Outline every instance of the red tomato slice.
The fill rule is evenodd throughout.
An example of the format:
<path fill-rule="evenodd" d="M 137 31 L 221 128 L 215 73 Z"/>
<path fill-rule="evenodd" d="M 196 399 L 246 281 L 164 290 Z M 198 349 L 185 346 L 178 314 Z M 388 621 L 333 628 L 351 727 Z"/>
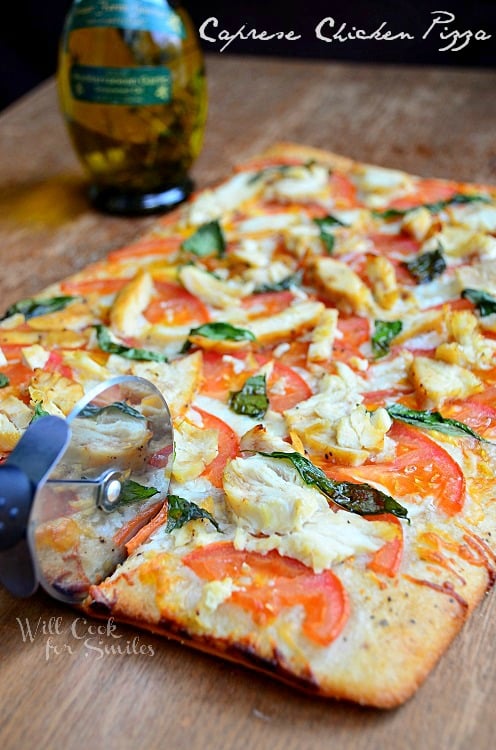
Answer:
<path fill-rule="evenodd" d="M 388 256 L 395 255 L 403 256 L 416 254 L 420 248 L 420 243 L 415 239 L 400 234 L 394 235 L 379 233 L 369 234 L 369 238 L 372 242 L 376 250 L 379 254 Z"/>
<path fill-rule="evenodd" d="M 301 401 L 308 399 L 312 394 L 311 389 L 299 374 L 289 367 L 279 362 L 275 362 L 273 370 L 267 384 L 267 391 L 271 408 L 275 411 L 282 412 L 292 408 Z"/>
<path fill-rule="evenodd" d="M 110 252 L 107 256 L 107 260 L 111 262 L 151 255 L 168 255 L 177 251 L 184 240 L 183 236 L 175 235 L 174 236 L 158 237 L 140 240 L 135 243 L 120 248 Z"/>
<path fill-rule="evenodd" d="M 13 344 L 1 344 L 0 347 L 5 357 L 9 363 L 16 362 L 21 360 L 23 347 L 21 345 Z"/>
<path fill-rule="evenodd" d="M 246 379 L 252 374 L 252 370 L 246 369 L 236 372 L 235 362 L 221 354 L 214 351 L 204 351 L 203 356 L 203 374 L 204 380 L 200 390 L 202 394 L 225 401 L 226 401 L 231 391 L 235 391 L 241 389 Z M 244 358 L 236 357 L 243 364 Z"/>
<path fill-rule="evenodd" d="M 66 378 L 73 379 L 73 371 L 69 366 L 64 364 L 62 355 L 57 351 L 52 351 L 45 365 L 44 369 L 51 372 L 56 372 Z"/>
<path fill-rule="evenodd" d="M 309 345 L 307 342 L 295 341 L 288 344 L 289 348 L 277 357 L 278 361 L 290 367 L 301 367 L 305 368 L 307 363 L 307 357 Z"/>
<path fill-rule="evenodd" d="M 437 507 L 449 516 L 455 515 L 463 508 L 465 493 L 465 479 L 460 468 L 447 452 L 419 430 L 407 425 L 395 422 L 388 434 L 397 444 L 397 457 L 389 462 L 365 464 L 357 467 L 349 467 L 326 465 L 325 470 L 330 477 L 340 481 L 373 482 L 381 484 L 395 498 L 407 497 L 411 501 L 415 501 L 418 496 L 433 497 Z"/>
<path fill-rule="evenodd" d="M 209 321 L 209 313 L 202 301 L 177 284 L 157 281 L 153 284 L 159 296 L 150 303 L 144 313 L 147 320 L 153 324 L 160 323 L 173 326 L 186 325 L 200 325 Z"/>
<path fill-rule="evenodd" d="M 17 390 L 21 389 L 28 385 L 34 372 L 27 366 L 20 362 L 18 363 L 8 364 L 0 368 L 0 372 L 8 377 L 10 385 L 3 389 L 1 394 L 6 395 L 6 388 L 10 387 Z"/>
<path fill-rule="evenodd" d="M 357 196 L 357 188 L 348 176 L 338 171 L 333 171 L 329 181 L 332 197 L 333 197 L 337 208 L 351 208 L 358 205 Z"/>
<path fill-rule="evenodd" d="M 387 208 L 406 209 L 428 203 L 432 203 L 449 199 L 459 190 L 455 183 L 445 183 L 431 179 L 425 179 L 417 183 L 416 189 L 413 193 L 401 197 L 391 202 Z"/>
<path fill-rule="evenodd" d="M 218 454 L 214 460 L 207 466 L 202 475 L 216 487 L 222 487 L 222 478 L 225 467 L 228 460 L 237 456 L 240 450 L 239 439 L 237 435 L 225 422 L 211 414 L 197 407 L 193 407 L 201 415 L 204 427 L 207 429 L 213 429 L 218 431 Z"/>
<path fill-rule="evenodd" d="M 278 292 L 269 292 L 258 294 L 254 294 L 244 298 L 242 301 L 242 305 L 247 311 L 250 318 L 264 317 L 274 315 L 285 310 L 290 305 L 294 298 L 294 296 L 291 291 L 282 291 Z"/>
<path fill-rule="evenodd" d="M 330 571 L 316 574 L 308 567 L 293 559 L 281 556 L 275 550 L 265 555 L 253 552 L 235 550 L 231 543 L 219 543 L 195 550 L 183 559 L 183 563 L 192 569 L 200 578 L 210 581 L 231 577 L 236 585 L 243 585 L 241 590 L 233 592 L 229 600 L 250 612 L 256 622 L 262 624 L 272 621 L 285 608 L 300 605 L 304 610 L 303 632 L 309 639 L 321 645 L 328 645 L 339 635 L 349 617 L 349 605 L 348 598 L 340 580 Z M 252 580 L 245 584 L 247 578 Z"/>
<path fill-rule="evenodd" d="M 391 577 L 395 577 L 401 564 L 403 553 L 403 531 L 401 523 L 399 519 L 391 514 L 381 514 L 383 515 L 371 516 L 366 517 L 371 521 L 385 521 L 393 524 L 396 528 L 396 537 L 388 541 L 378 550 L 374 554 L 367 566 L 373 572 Z"/>
<path fill-rule="evenodd" d="M 77 295 L 85 296 L 91 293 L 96 293 L 100 295 L 104 295 L 113 294 L 119 291 L 129 282 L 129 278 L 98 278 L 81 281 L 66 281 L 61 284 L 61 289 L 64 294 Z"/>
<path fill-rule="evenodd" d="M 359 347 L 370 339 L 370 324 L 367 319 L 355 316 L 344 317 L 340 316 L 338 322 L 338 330 L 343 334 L 341 338 L 336 337 L 333 349 L 333 358 L 346 363 L 353 357 L 363 357 Z"/>
<path fill-rule="evenodd" d="M 494 388 L 486 390 L 493 391 L 492 399 L 489 395 L 489 403 L 477 398 L 477 394 L 463 401 L 456 401 L 446 402 L 443 406 L 441 411 L 443 416 L 448 418 L 455 419 L 466 424 L 473 430 L 487 439 L 496 439 L 496 408 L 490 404 L 495 404 Z M 485 396 L 483 392 L 480 396 Z"/>

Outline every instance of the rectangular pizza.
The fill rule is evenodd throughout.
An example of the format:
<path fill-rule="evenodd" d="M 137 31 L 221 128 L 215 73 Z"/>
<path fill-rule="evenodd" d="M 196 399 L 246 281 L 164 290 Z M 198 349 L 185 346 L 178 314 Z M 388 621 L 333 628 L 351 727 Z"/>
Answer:
<path fill-rule="evenodd" d="M 398 706 L 415 692 L 494 580 L 496 561 L 496 187 L 412 176 L 401 171 L 364 164 L 312 147 L 281 143 L 241 165 L 221 184 L 202 190 L 131 245 L 113 250 L 103 260 L 7 310 L 0 324 L 0 452 L 7 457 L 36 413 L 66 416 L 82 396 L 100 382 L 120 374 L 136 375 L 151 381 L 166 398 L 173 418 L 175 447 L 171 485 L 152 506 L 127 508 L 118 526 L 107 520 L 95 534 L 95 519 L 74 502 L 71 513 L 37 529 L 37 553 L 46 560 L 51 584 L 61 591 L 84 591 L 81 606 L 89 613 L 136 625 L 257 669 L 317 694 L 383 708 Z M 116 547 L 126 552 L 115 560 Z"/>

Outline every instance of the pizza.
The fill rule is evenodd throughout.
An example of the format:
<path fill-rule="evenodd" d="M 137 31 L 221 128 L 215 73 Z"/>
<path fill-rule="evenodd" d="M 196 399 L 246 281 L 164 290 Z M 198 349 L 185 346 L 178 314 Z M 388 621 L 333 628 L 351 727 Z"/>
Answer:
<path fill-rule="evenodd" d="M 39 553 L 48 557 L 51 582 L 61 590 L 85 592 L 81 605 L 88 613 L 130 623 L 255 668 L 316 694 L 386 708 L 400 705 L 415 692 L 494 580 L 496 561 L 496 187 L 425 178 L 359 162 L 307 146 L 282 143 L 238 166 L 226 181 L 198 193 L 132 244 L 114 250 L 99 262 L 8 309 L 0 325 L 0 451 L 7 457 L 36 413 L 66 415 L 93 386 L 117 375 L 137 375 L 152 382 L 167 400 L 174 424 L 175 450 L 171 484 L 153 499 L 121 515 L 118 527 L 106 520 L 97 535 L 80 508 L 41 529 Z M 122 414 L 121 452 L 144 439 L 130 414 Z M 153 468 L 161 470 L 160 456 L 151 456 Z"/>

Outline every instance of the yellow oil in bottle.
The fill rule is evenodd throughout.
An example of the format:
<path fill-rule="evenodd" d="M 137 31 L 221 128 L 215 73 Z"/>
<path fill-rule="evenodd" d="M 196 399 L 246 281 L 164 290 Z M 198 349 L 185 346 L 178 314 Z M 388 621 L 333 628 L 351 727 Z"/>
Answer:
<path fill-rule="evenodd" d="M 187 12 L 177 4 L 162 0 L 75 0 L 67 18 L 61 41 L 58 74 L 59 99 L 73 145 L 91 180 L 90 195 L 96 207 L 111 213 L 135 214 L 166 210 L 185 198 L 193 188 L 188 171 L 202 148 L 207 105 L 207 98 L 204 62 L 195 29 Z"/>

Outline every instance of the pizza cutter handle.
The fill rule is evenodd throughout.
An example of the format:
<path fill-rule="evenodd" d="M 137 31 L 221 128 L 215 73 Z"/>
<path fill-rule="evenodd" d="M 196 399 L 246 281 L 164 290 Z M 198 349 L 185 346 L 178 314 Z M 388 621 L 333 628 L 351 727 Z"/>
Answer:
<path fill-rule="evenodd" d="M 17 596 L 28 596 L 33 593 L 37 586 L 37 578 L 27 538 L 27 528 L 32 505 L 37 490 L 44 482 L 65 449 L 70 435 L 70 429 L 65 420 L 56 417 L 48 416 L 39 419 L 28 428 L 15 448 L 4 463 L 0 465 L 0 582 L 12 593 Z"/>

